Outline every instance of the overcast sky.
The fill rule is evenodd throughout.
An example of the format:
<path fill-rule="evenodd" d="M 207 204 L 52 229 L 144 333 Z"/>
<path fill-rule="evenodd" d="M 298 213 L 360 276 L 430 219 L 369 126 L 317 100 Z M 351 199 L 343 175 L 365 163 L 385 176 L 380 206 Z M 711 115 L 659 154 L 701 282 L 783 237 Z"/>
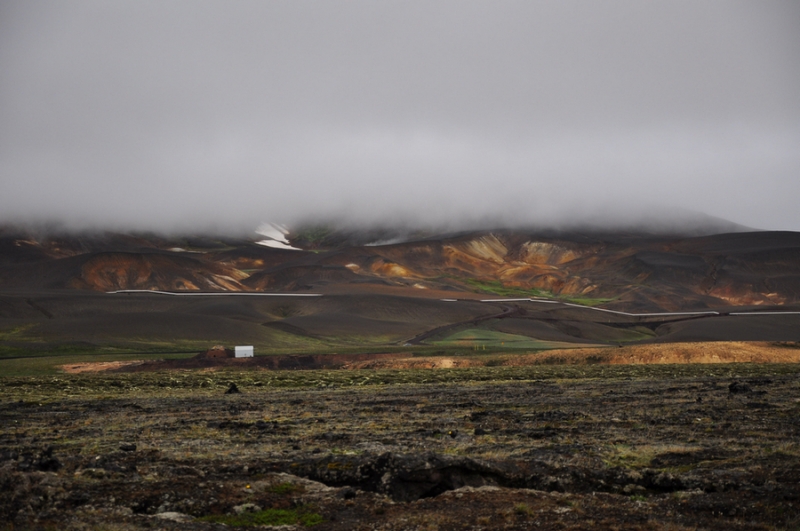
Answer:
<path fill-rule="evenodd" d="M 800 2 L 748 1 L 457 1 L 82 1 L 1 0 L 0 5 L 0 221 L 53 220 L 112 228 L 255 227 L 260 221 L 293 222 L 313 216 L 384 222 L 401 217 L 428 223 L 488 216 L 545 224 L 574 220 L 631 220 L 644 213 L 698 211 L 756 228 L 800 230 Z"/>

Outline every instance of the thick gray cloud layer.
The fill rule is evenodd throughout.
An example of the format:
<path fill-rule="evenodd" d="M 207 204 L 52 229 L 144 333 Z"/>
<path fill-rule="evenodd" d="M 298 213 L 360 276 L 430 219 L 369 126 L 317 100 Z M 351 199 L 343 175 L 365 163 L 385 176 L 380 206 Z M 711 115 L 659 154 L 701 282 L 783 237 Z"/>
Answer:
<path fill-rule="evenodd" d="M 754 227 L 800 230 L 800 31 L 800 3 L 793 1 L 596 1 L 521 2 L 225 1 L 7 1 L 0 3 L 0 217 L 4 220 L 63 220 L 75 225 L 148 228 L 251 227 L 261 220 L 290 222 L 311 216 L 377 221 L 405 218 L 427 222 L 493 217 L 554 224 L 569 219 L 632 220 L 644 212 L 696 210 Z"/>

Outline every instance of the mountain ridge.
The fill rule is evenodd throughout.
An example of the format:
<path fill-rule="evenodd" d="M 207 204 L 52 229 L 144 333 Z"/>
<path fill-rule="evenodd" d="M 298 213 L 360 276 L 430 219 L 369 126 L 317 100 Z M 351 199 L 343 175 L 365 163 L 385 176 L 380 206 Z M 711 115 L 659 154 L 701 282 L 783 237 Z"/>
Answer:
<path fill-rule="evenodd" d="M 595 304 L 601 301 L 610 307 L 625 310 L 671 311 L 730 305 L 792 304 L 800 301 L 800 233 L 784 231 L 739 232 L 691 237 L 599 230 L 594 232 L 540 231 L 505 229 L 451 233 L 442 235 L 418 234 L 418 239 L 382 245 L 349 245 L 350 241 L 367 239 L 329 229 L 310 249 L 288 250 L 259 246 L 254 238 L 174 237 L 122 233 L 66 234 L 36 239 L 31 234 L 0 232 L 0 289 L 76 289 L 107 291 L 126 289 L 216 291 L 325 291 L 336 287 L 340 292 L 349 285 L 401 288 L 419 296 L 424 291 L 549 297 Z M 292 246 L 307 247 L 308 233 L 300 231 L 286 235 Z"/>

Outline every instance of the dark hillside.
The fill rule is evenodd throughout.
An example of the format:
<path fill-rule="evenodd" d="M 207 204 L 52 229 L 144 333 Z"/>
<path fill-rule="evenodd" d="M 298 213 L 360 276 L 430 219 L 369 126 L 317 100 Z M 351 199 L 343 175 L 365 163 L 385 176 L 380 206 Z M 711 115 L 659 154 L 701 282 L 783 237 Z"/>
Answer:
<path fill-rule="evenodd" d="M 359 344 L 447 341 L 449 336 L 476 327 L 494 334 L 509 334 L 546 341 L 623 343 L 632 341 L 743 340 L 798 340 L 798 315 L 746 317 L 706 316 L 647 318 L 587 309 L 593 307 L 629 313 L 705 311 L 728 313 L 742 307 L 779 311 L 793 310 L 800 302 L 800 234 L 787 232 L 752 232 L 693 237 L 604 232 L 475 231 L 441 235 L 404 233 L 404 241 L 379 245 L 345 245 L 355 241 L 376 243 L 363 235 L 343 234 L 333 250 L 294 251 L 264 247 L 252 241 L 193 236 L 184 238 L 109 233 L 44 236 L 7 230 L 0 232 L 0 336 L 8 341 L 91 341 L 100 344 L 136 341 L 249 341 L 259 345 Z M 156 290 L 183 293 L 270 293 L 290 296 L 185 297 L 148 294 L 104 294 L 116 290 Z M 550 304 L 519 301 L 488 303 L 478 299 L 532 299 L 545 299 Z M 291 297 L 312 294 L 322 297 Z"/>

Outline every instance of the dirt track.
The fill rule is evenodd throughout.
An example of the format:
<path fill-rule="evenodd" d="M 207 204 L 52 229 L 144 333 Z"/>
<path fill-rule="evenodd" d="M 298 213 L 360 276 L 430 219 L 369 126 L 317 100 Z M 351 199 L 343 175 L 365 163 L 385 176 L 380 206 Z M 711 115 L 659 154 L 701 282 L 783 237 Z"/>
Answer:
<path fill-rule="evenodd" d="M 69 374 L 91 373 L 106 372 L 104 371 L 114 370 L 129 366 L 143 364 L 144 360 L 133 360 L 129 361 L 99 362 L 89 362 L 63 365 L 60 367 L 62 371 Z"/>

